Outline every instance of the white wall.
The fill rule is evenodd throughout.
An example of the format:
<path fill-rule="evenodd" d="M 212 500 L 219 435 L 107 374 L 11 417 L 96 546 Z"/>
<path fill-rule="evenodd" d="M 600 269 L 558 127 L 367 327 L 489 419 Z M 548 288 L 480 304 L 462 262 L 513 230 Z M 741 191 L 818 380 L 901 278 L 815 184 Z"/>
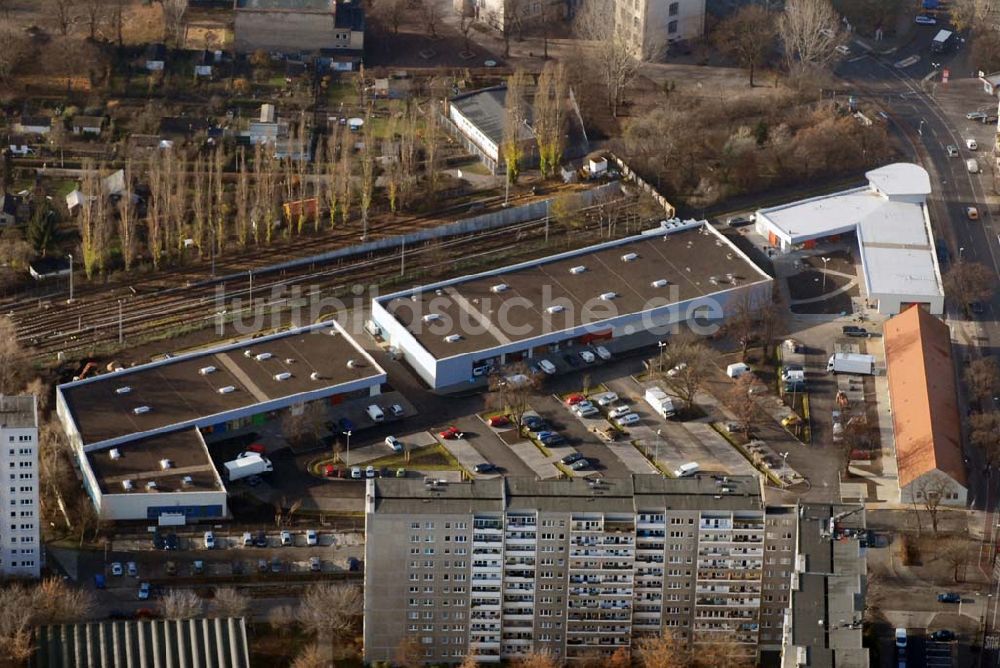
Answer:
<path fill-rule="evenodd" d="M 671 42 L 683 39 L 688 40 L 700 37 L 704 33 L 705 10 L 706 0 L 646 0 L 645 41 L 644 46 L 647 50 L 651 47 L 664 46 Z M 670 16 L 670 6 L 676 3 L 677 14 Z M 676 31 L 670 32 L 669 27 L 672 22 L 676 22 Z"/>
<path fill-rule="evenodd" d="M 490 140 L 486 135 L 482 133 L 474 123 L 470 120 L 453 104 L 449 104 L 449 117 L 464 134 L 473 142 L 490 158 L 495 161 L 499 161 L 499 149 L 496 143 Z"/>
<path fill-rule="evenodd" d="M 922 510 L 923 496 L 927 491 L 938 492 L 943 489 L 936 480 L 943 479 L 950 483 L 947 492 L 957 494 L 957 498 L 946 498 L 941 500 L 940 505 L 952 507 L 966 507 L 968 490 L 942 472 L 934 470 L 916 479 L 909 484 L 900 488 L 900 503 L 911 505 L 916 501 L 917 506 Z"/>
<path fill-rule="evenodd" d="M 38 429 L 33 426 L 21 428 L 0 427 L 0 475 L 4 485 L 0 494 L 0 506 L 4 519 L 3 530 L 0 534 L 0 573 L 5 577 L 38 578 L 42 561 L 42 547 L 40 537 L 40 522 L 39 489 L 41 484 L 38 467 Z"/>
<path fill-rule="evenodd" d="M 222 516 L 227 516 L 227 493 L 223 490 L 213 491 L 181 492 L 162 492 L 152 493 L 140 492 L 104 494 L 100 497 L 99 513 L 102 519 L 115 521 L 128 520 L 146 520 L 148 507 L 174 507 L 220 505 L 222 509 Z"/>

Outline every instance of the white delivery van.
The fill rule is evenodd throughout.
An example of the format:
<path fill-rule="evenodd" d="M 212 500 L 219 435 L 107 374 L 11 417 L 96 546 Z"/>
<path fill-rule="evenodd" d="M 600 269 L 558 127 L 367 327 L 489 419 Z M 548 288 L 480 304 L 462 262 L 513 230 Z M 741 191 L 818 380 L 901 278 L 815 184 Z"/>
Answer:
<path fill-rule="evenodd" d="M 896 647 L 901 649 L 905 649 L 907 645 L 907 632 L 906 628 L 902 627 L 895 628 L 895 643 Z"/>
<path fill-rule="evenodd" d="M 979 172 L 979 162 L 975 159 L 967 159 L 966 162 L 967 171 L 971 174 L 975 174 Z"/>
<path fill-rule="evenodd" d="M 700 465 L 696 462 L 690 462 L 681 465 L 680 467 L 673 472 L 675 477 L 687 477 L 697 473 L 700 469 Z"/>
<path fill-rule="evenodd" d="M 367 407 L 366 412 L 370 419 L 375 422 L 382 422 L 384 419 L 384 414 L 381 408 L 377 405 L 372 404 Z"/>
<path fill-rule="evenodd" d="M 731 378 L 736 379 L 750 371 L 750 367 L 746 363 L 741 362 L 727 365 L 726 374 Z"/>

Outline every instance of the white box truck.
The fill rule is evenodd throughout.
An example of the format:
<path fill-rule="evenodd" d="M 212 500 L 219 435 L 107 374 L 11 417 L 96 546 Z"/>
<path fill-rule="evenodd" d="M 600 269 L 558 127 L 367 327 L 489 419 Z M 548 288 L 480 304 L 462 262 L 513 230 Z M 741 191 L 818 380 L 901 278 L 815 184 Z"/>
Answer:
<path fill-rule="evenodd" d="M 245 478 L 250 476 L 273 471 L 273 465 L 269 460 L 257 453 L 245 453 L 244 455 L 232 461 L 226 462 L 224 465 L 227 480 L 231 482 Z"/>
<path fill-rule="evenodd" d="M 650 387 L 645 392 L 645 400 L 654 410 L 658 414 L 665 419 L 676 415 L 677 407 L 672 399 L 660 387 Z"/>
<path fill-rule="evenodd" d="M 673 472 L 674 476 L 678 478 L 687 477 L 696 474 L 700 469 L 700 465 L 696 462 L 690 462 L 683 464 Z"/>
<path fill-rule="evenodd" d="M 827 368 L 827 372 L 852 374 L 867 375 L 874 375 L 875 371 L 875 359 L 872 355 L 851 353 L 836 353 L 829 358 Z"/>

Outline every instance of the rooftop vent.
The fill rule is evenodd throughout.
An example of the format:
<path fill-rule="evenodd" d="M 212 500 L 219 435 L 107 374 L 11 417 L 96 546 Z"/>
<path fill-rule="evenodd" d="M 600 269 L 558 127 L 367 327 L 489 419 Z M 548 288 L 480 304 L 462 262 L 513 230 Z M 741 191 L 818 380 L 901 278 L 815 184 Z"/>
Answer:
<path fill-rule="evenodd" d="M 149 491 L 154 491 L 157 489 L 157 485 L 155 481 L 148 481 L 145 485 L 146 490 Z"/>
<path fill-rule="evenodd" d="M 435 321 L 440 319 L 441 315 L 434 313 L 429 313 L 422 317 L 423 322 L 427 323 Z"/>
<path fill-rule="evenodd" d="M 132 391 L 131 387 L 127 386 L 122 386 L 124 387 L 120 387 L 115 390 L 116 394 L 121 395 L 128 394 Z"/>
<path fill-rule="evenodd" d="M 235 386 L 228 385 L 230 386 L 226 386 L 220 387 L 217 391 L 221 394 L 228 394 L 233 392 L 236 390 Z"/>
<path fill-rule="evenodd" d="M 630 262 L 638 259 L 638 254 L 633 252 L 622 254 L 621 259 L 623 262 Z"/>
<path fill-rule="evenodd" d="M 509 287 L 506 283 L 500 283 L 491 287 L 491 292 L 496 293 L 501 293 L 507 291 Z"/>
<path fill-rule="evenodd" d="M 288 379 L 292 377 L 292 374 L 289 372 L 281 372 L 273 376 L 273 379 L 277 381 L 283 381 Z"/>
<path fill-rule="evenodd" d="M 121 458 L 121 454 L 118 448 L 113 448 L 109 451 L 109 455 L 112 460 L 117 460 Z"/>
<path fill-rule="evenodd" d="M 435 293 L 437 296 L 442 296 L 444 293 L 442 289 L 437 289 L 436 288 Z"/>
<path fill-rule="evenodd" d="M 272 358 L 272 354 L 267 352 L 256 354 L 253 358 L 257 361 L 264 361 Z"/>
<path fill-rule="evenodd" d="M 135 408 L 134 407 L 133 412 L 135 415 L 139 415 L 147 413 L 152 409 L 148 406 L 139 406 Z"/>
<path fill-rule="evenodd" d="M 122 487 L 125 492 L 131 491 L 133 489 L 134 485 L 133 481 L 129 479 L 126 479 L 121 482 Z"/>
<path fill-rule="evenodd" d="M 243 353 L 246 358 L 250 358 L 254 356 L 252 350 L 248 349 Z"/>
<path fill-rule="evenodd" d="M 607 292 L 600 295 L 600 298 L 605 301 L 610 301 L 614 299 L 618 296 L 616 292 Z"/>
<path fill-rule="evenodd" d="M 655 288 L 659 288 L 664 287 L 668 285 L 668 281 L 665 279 L 657 279 L 652 281 L 650 285 Z"/>
<path fill-rule="evenodd" d="M 455 343 L 461 340 L 462 336 L 458 334 L 453 334 L 445 337 L 444 336 L 444 340 L 448 343 Z"/>
<path fill-rule="evenodd" d="M 315 371 L 310 374 L 310 379 L 314 381 L 317 381 L 321 379 L 321 375 L 319 374 L 320 373 Z"/>
<path fill-rule="evenodd" d="M 161 470 L 167 470 L 173 467 L 173 462 L 169 459 L 166 458 L 159 460 L 159 463 Z"/>
<path fill-rule="evenodd" d="M 549 314 L 553 314 L 558 313 L 564 310 L 564 306 L 557 304 L 558 305 L 553 305 L 546 308 L 546 310 Z"/>
<path fill-rule="evenodd" d="M 286 364 L 291 364 L 295 363 L 296 360 L 293 358 L 286 358 L 285 361 Z"/>
<path fill-rule="evenodd" d="M 580 265 L 569 268 L 570 274 L 582 274 L 587 270 L 585 266 Z"/>
<path fill-rule="evenodd" d="M 190 476 L 183 476 L 181 480 L 181 484 L 185 487 L 189 487 L 193 485 L 193 478 Z"/>
<path fill-rule="evenodd" d="M 356 368 L 363 367 L 364 363 L 361 361 L 353 359 L 349 359 L 347 362 L 347 368 Z"/>
<path fill-rule="evenodd" d="M 207 366 L 199 369 L 199 374 L 205 376 L 216 372 L 216 367 L 212 366 Z"/>

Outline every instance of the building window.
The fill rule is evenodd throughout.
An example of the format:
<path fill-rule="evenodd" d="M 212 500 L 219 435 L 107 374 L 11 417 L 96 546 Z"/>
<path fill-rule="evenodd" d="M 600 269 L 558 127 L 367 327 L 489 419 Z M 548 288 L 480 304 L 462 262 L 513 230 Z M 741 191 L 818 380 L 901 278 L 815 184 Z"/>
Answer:
<path fill-rule="evenodd" d="M 669 16 L 677 16 L 679 11 L 679 2 L 674 2 L 669 5 L 668 12 Z"/>
<path fill-rule="evenodd" d="M 672 34 L 676 34 L 678 30 L 678 22 L 676 20 L 668 22 L 668 33 Z"/>

